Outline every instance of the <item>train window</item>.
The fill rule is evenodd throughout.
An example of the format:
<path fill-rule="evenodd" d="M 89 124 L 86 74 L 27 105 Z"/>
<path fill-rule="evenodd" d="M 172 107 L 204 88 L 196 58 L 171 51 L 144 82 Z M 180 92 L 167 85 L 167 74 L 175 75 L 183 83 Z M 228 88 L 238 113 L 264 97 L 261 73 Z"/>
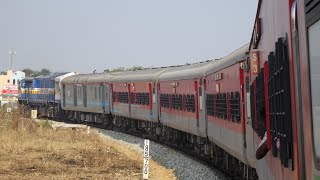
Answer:
<path fill-rule="evenodd" d="M 141 98 L 139 99 L 141 100 L 140 104 L 143 105 L 145 104 L 145 98 L 144 93 L 140 93 Z"/>
<path fill-rule="evenodd" d="M 320 20 L 316 22 L 308 28 L 308 34 L 309 56 L 310 71 L 311 89 L 311 94 L 312 108 L 313 132 L 314 148 L 316 156 L 319 160 L 320 156 L 320 53 L 319 49 L 320 45 Z"/>
<path fill-rule="evenodd" d="M 113 92 L 113 97 L 112 95 L 113 101 L 114 102 L 119 102 L 118 98 L 118 94 L 120 93 L 116 92 Z"/>
<path fill-rule="evenodd" d="M 161 94 L 160 97 L 160 103 L 162 108 L 169 108 L 169 96 L 166 94 Z"/>
<path fill-rule="evenodd" d="M 143 100 L 142 93 L 138 93 L 138 104 L 141 104 L 139 105 L 143 104 Z"/>
<path fill-rule="evenodd" d="M 182 95 L 179 95 L 178 100 L 178 107 L 181 112 L 182 110 L 182 105 L 183 107 L 182 99 Z"/>
<path fill-rule="evenodd" d="M 182 95 L 172 95 L 172 107 L 174 110 L 178 110 L 181 111 L 182 109 Z"/>
<path fill-rule="evenodd" d="M 119 98 L 121 103 L 128 103 L 128 92 L 120 92 Z"/>
<path fill-rule="evenodd" d="M 233 121 L 231 117 L 231 113 L 230 100 L 231 96 L 230 93 L 226 93 L 226 105 L 227 113 L 226 114 L 227 118 L 225 119 L 230 120 L 232 120 Z"/>
<path fill-rule="evenodd" d="M 187 95 L 186 102 L 186 108 L 188 112 L 195 112 L 195 97 L 192 93 L 192 95 Z"/>
<path fill-rule="evenodd" d="M 187 95 L 186 98 L 186 109 L 189 113 L 190 111 L 190 107 L 189 103 L 190 99 L 190 95 Z"/>
<path fill-rule="evenodd" d="M 135 104 L 135 96 L 133 92 L 131 92 L 130 95 L 130 102 L 131 104 Z"/>
<path fill-rule="evenodd" d="M 149 105 L 150 101 L 149 103 L 150 100 L 149 95 L 149 93 L 144 93 L 145 95 L 145 104 L 148 105 Z"/>
<path fill-rule="evenodd" d="M 271 52 L 268 57 L 269 76 L 268 79 L 268 93 L 270 125 L 271 139 L 277 139 L 271 142 L 272 155 L 275 157 L 279 157 L 284 167 L 289 167 L 293 168 L 293 144 L 292 129 L 291 106 L 290 79 L 289 66 L 288 44 L 286 38 L 279 38 L 275 45 L 275 52 Z M 258 114 L 258 109 L 256 111 Z"/>
<path fill-rule="evenodd" d="M 165 95 L 166 101 L 166 105 L 165 106 L 166 108 L 170 108 L 170 98 L 168 94 Z"/>
<path fill-rule="evenodd" d="M 207 115 L 210 116 L 214 116 L 214 95 L 212 94 L 207 94 L 206 101 L 206 105 Z"/>
<path fill-rule="evenodd" d="M 259 137 L 262 139 L 266 131 L 266 122 L 265 103 L 264 84 L 264 71 L 262 67 L 256 79 L 256 93 L 255 91 L 256 98 L 256 102 L 255 106 L 256 112 L 256 122 L 257 128 L 256 126 L 256 131 Z"/>
<path fill-rule="evenodd" d="M 172 104 L 171 102 L 172 108 L 173 109 L 175 110 L 176 108 L 176 100 L 175 96 L 177 95 L 171 95 L 171 100 Z"/>
<path fill-rule="evenodd" d="M 129 97 L 133 100 L 131 101 L 135 101 L 136 104 L 145 105 L 149 105 L 150 102 L 149 93 L 136 93 L 134 97 L 133 93 L 132 92 L 132 95 Z"/>
<path fill-rule="evenodd" d="M 136 100 L 135 98 L 136 104 L 140 104 L 141 101 L 140 98 L 141 100 L 140 93 L 136 93 Z"/>
<path fill-rule="evenodd" d="M 140 93 L 140 104 L 143 105 L 145 104 L 144 95 L 144 93 Z"/>
<path fill-rule="evenodd" d="M 148 103 L 148 98 L 149 100 L 147 93 L 143 93 L 143 101 L 144 105 L 147 105 Z"/>
<path fill-rule="evenodd" d="M 182 95 L 182 109 L 180 110 L 185 111 L 186 111 L 186 95 Z"/>
<path fill-rule="evenodd" d="M 172 95 L 172 106 L 174 110 L 177 110 L 177 95 Z"/>
<path fill-rule="evenodd" d="M 192 111 L 193 112 L 195 112 L 195 95 L 192 94 L 191 97 L 191 101 L 190 99 L 191 102 L 190 103 Z"/>
<path fill-rule="evenodd" d="M 216 97 L 216 114 L 215 112 L 216 117 L 220 118 L 221 119 L 227 119 L 227 108 L 226 93 L 220 93 L 222 94 L 217 94 Z"/>
<path fill-rule="evenodd" d="M 232 92 L 230 93 L 229 108 L 230 108 L 229 112 L 229 116 L 231 121 L 234 122 L 240 123 L 240 93 L 238 92 Z"/>

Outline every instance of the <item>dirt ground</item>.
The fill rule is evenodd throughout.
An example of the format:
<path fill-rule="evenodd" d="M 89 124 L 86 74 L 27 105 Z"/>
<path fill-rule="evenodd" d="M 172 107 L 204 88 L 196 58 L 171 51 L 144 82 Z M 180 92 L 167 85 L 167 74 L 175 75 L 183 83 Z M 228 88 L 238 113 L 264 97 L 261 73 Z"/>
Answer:
<path fill-rule="evenodd" d="M 127 148 L 123 148 L 122 144 L 116 141 L 103 138 L 93 131 L 88 134 L 86 129 L 78 128 L 53 128 L 48 121 L 42 121 L 38 124 L 32 120 L 23 118 L 17 113 L 7 114 L 0 110 L 0 179 L 142 179 L 142 154 Z M 150 179 L 175 179 L 172 171 L 161 166 L 157 163 L 151 160 L 150 165 Z"/>

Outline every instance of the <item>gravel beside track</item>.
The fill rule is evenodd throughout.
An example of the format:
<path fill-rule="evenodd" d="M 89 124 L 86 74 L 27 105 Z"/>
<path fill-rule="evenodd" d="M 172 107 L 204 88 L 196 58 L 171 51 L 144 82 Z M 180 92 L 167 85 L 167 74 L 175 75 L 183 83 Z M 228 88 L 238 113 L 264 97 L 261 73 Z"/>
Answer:
<path fill-rule="evenodd" d="M 226 178 L 222 173 L 215 169 L 208 166 L 193 158 L 181 152 L 175 150 L 166 146 L 150 141 L 150 155 L 151 159 L 155 160 L 163 166 L 169 169 L 173 169 L 177 178 L 180 180 L 216 180 L 225 180 Z M 120 132 L 108 130 L 97 128 L 92 128 L 92 130 L 96 130 L 105 138 L 117 141 L 124 145 L 124 148 L 128 148 L 143 153 L 144 139 L 139 137 L 134 136 Z M 67 128 L 75 128 L 88 129 L 88 125 L 62 123 L 62 122 L 50 121 L 53 128 L 58 128 L 62 127 Z"/>
<path fill-rule="evenodd" d="M 172 149 L 160 144 L 150 141 L 150 154 L 151 158 L 167 168 L 174 170 L 176 175 L 178 179 L 185 180 L 207 179 L 214 180 L 226 179 L 222 173 L 214 169 L 209 167 L 194 159 L 178 151 Z M 105 138 L 110 139 L 116 140 L 122 142 L 127 148 L 131 148 L 143 152 L 144 139 L 123 133 L 119 132 L 101 129 L 97 129 Z"/>

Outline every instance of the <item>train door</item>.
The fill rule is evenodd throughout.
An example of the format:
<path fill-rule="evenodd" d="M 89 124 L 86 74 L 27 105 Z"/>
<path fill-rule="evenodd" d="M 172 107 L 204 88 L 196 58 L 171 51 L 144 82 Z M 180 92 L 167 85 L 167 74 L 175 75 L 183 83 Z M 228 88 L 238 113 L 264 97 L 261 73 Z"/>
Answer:
<path fill-rule="evenodd" d="M 298 147 L 299 169 L 300 179 L 306 179 L 306 168 L 308 168 L 308 166 L 306 166 L 304 150 L 303 141 L 303 137 L 305 136 L 304 129 L 303 120 L 303 112 L 302 91 L 302 84 L 301 73 L 299 46 L 299 35 L 298 26 L 297 19 L 298 21 L 297 12 L 297 5 L 296 1 L 294 1 L 291 7 L 291 24 L 292 46 L 293 50 L 294 72 L 294 79 L 296 91 L 295 90 L 296 100 L 296 104 L 295 111 L 297 119 L 297 124 L 298 142 L 299 146 Z M 305 92 L 304 96 L 307 97 Z"/>
<path fill-rule="evenodd" d="M 111 85 L 112 84 L 106 83 L 104 88 L 105 94 L 105 103 L 104 108 L 105 106 L 105 112 L 106 112 L 110 113 L 111 109 L 112 100 Z"/>
<path fill-rule="evenodd" d="M 301 41 L 294 44 L 298 45 L 302 44 L 301 47 L 296 47 L 298 51 L 295 53 L 300 53 L 296 57 L 301 54 L 301 83 L 302 99 L 303 107 L 302 116 L 304 117 L 303 122 L 304 130 L 300 134 L 305 137 L 303 143 L 307 145 L 305 148 L 305 158 L 305 164 L 307 176 L 308 179 L 314 178 L 315 179 L 320 179 L 320 53 L 319 49 L 320 45 L 320 0 L 306 0 L 304 4 L 297 4 L 300 5 L 305 6 L 305 24 L 306 28 L 304 33 L 304 24 L 300 24 L 300 29 L 296 29 L 299 36 L 295 38 Z M 303 20 L 297 18 L 296 23 L 303 22 Z M 303 45 L 303 41 L 305 37 L 306 39 L 306 45 Z M 303 16 L 299 14 L 296 18 L 303 17 Z M 310 92 L 305 92 L 307 88 Z M 306 88 L 308 84 L 311 87 Z M 302 12 L 301 10 L 296 13 Z M 307 36 L 303 37 L 303 34 Z M 307 95 L 309 93 L 309 98 Z"/>
<path fill-rule="evenodd" d="M 114 100 L 115 96 L 114 98 L 113 88 L 113 84 L 110 84 L 109 88 L 110 86 L 110 91 L 106 91 L 111 93 L 109 94 L 108 98 L 109 96 L 110 107 L 110 111 L 113 112 L 114 110 L 114 103 L 113 105 Z"/>
<path fill-rule="evenodd" d="M 32 90 L 32 85 L 33 87 L 32 81 L 30 82 L 31 81 L 26 81 L 25 83 L 26 89 L 25 87 L 26 91 L 25 93 L 27 102 L 29 102 L 31 90 Z"/>
<path fill-rule="evenodd" d="M 152 118 L 154 121 L 157 117 L 153 115 L 155 115 L 157 114 L 157 101 L 156 96 L 157 98 L 156 87 L 157 87 L 156 83 L 153 83 L 152 92 L 152 107 L 153 105 L 152 110 Z"/>
<path fill-rule="evenodd" d="M 77 104 L 77 86 L 75 85 L 73 85 L 73 89 L 74 101 L 74 105 L 76 108 Z"/>
<path fill-rule="evenodd" d="M 65 107 L 66 107 L 66 96 L 65 85 L 63 85 L 62 88 L 62 94 L 63 102 L 62 106 Z"/>
<path fill-rule="evenodd" d="M 157 107 L 158 114 L 157 112 L 158 116 L 158 120 L 160 120 L 161 116 L 161 98 L 160 100 L 161 93 L 160 84 L 158 81 L 157 88 L 157 95 L 156 93 L 157 97 L 157 105 L 158 109 Z"/>
<path fill-rule="evenodd" d="M 128 105 L 129 115 L 131 118 L 131 104 L 130 99 L 131 85 L 130 83 L 127 83 L 127 91 Z"/>
<path fill-rule="evenodd" d="M 83 107 L 87 107 L 87 85 L 83 85 L 83 90 L 82 88 L 83 92 Z"/>
<path fill-rule="evenodd" d="M 249 157 L 249 159 L 248 159 L 251 164 L 254 163 L 255 159 L 255 151 L 253 141 L 254 143 L 254 131 L 252 127 L 251 129 L 251 124 L 254 123 L 252 120 L 253 117 L 251 117 L 253 113 L 251 112 L 252 110 L 252 106 L 254 106 L 251 97 L 251 93 L 255 93 L 253 91 L 249 91 L 251 90 L 250 83 L 250 74 L 249 63 L 249 59 L 248 59 L 241 65 L 240 66 L 240 82 L 242 82 L 240 86 L 241 90 L 241 104 L 243 109 L 242 113 L 243 113 L 241 122 L 243 131 L 243 139 L 244 153 L 244 157 Z"/>
<path fill-rule="evenodd" d="M 245 148 L 246 145 L 246 130 L 245 113 L 245 103 L 244 98 L 245 92 L 244 81 L 245 81 L 244 77 L 244 73 L 243 66 L 244 68 L 244 63 L 242 63 L 244 62 L 240 63 L 239 73 L 240 81 L 240 107 L 241 105 L 240 110 L 243 111 L 239 114 L 242 114 L 242 117 L 240 117 L 242 120 L 243 137 L 243 142 Z"/>
<path fill-rule="evenodd" d="M 106 87 L 104 84 L 100 84 L 100 91 L 102 96 L 101 99 L 101 104 L 104 114 L 106 111 L 106 99 L 107 98 L 106 89 L 105 91 Z"/>
<path fill-rule="evenodd" d="M 152 83 L 149 83 L 148 87 L 149 85 L 149 94 L 148 92 L 149 96 L 149 103 L 150 117 L 152 117 L 153 111 L 152 113 L 153 103 L 153 94 L 152 87 Z"/>
<path fill-rule="evenodd" d="M 197 127 L 199 127 L 199 91 L 198 86 L 199 88 L 198 83 L 198 81 L 194 81 L 195 95 L 195 111 L 196 115 Z"/>
<path fill-rule="evenodd" d="M 199 80 L 198 88 L 199 104 L 199 119 L 199 129 L 202 136 L 206 136 L 207 132 L 207 125 L 206 116 L 205 99 L 206 79 L 204 78 Z"/>

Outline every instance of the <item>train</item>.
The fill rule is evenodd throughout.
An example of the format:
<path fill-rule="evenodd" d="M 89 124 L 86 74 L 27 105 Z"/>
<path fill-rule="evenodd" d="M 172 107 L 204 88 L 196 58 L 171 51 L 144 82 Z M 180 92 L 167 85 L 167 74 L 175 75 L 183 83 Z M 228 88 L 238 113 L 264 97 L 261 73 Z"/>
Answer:
<path fill-rule="evenodd" d="M 259 0 L 251 37 L 249 43 L 220 59 L 210 60 L 202 62 L 180 66 L 176 66 L 110 73 L 70 74 L 63 78 L 51 77 L 52 82 L 54 78 L 57 85 L 49 87 L 59 93 L 59 97 L 51 104 L 46 101 L 31 101 L 34 92 L 33 87 L 37 78 L 21 80 L 19 103 L 31 109 L 43 107 L 46 114 L 58 119 L 100 124 L 104 127 L 122 129 L 128 132 L 134 132 L 166 142 L 194 152 L 200 157 L 204 157 L 228 172 L 229 176 L 242 179 L 283 179 L 302 180 L 320 179 L 320 117 L 320 57 L 320 0 Z M 267 148 L 264 155 L 258 158 L 257 151 L 263 144 Z"/>
<path fill-rule="evenodd" d="M 43 75 L 36 77 L 29 77 L 21 80 L 19 84 L 19 104 L 23 105 L 22 109 L 24 110 L 24 113 L 28 113 L 30 109 L 37 110 L 39 116 L 43 116 L 52 118 L 54 117 L 58 118 L 58 115 L 60 115 L 61 107 L 60 103 L 61 101 L 61 79 L 77 74 L 73 72 L 58 72 L 47 75 Z"/>

